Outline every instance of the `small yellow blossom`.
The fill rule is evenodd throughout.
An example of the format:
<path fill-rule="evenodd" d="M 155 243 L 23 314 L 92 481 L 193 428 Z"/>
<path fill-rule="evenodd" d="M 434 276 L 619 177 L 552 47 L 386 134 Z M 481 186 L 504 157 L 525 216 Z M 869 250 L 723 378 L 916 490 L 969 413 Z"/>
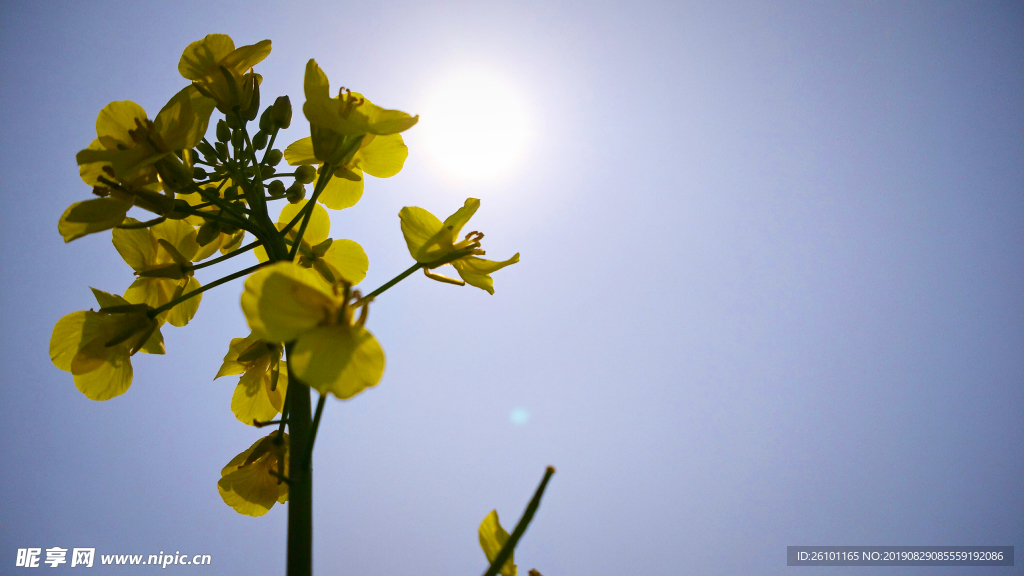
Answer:
<path fill-rule="evenodd" d="M 336 97 L 331 98 L 328 78 L 312 58 L 307 64 L 304 82 L 306 101 L 302 109 L 310 124 L 311 137 L 294 142 L 285 152 L 291 165 L 308 165 L 330 163 L 335 175 L 320 196 L 322 202 L 331 209 L 343 209 L 353 205 L 361 198 L 363 172 L 382 178 L 389 177 L 400 171 L 407 155 L 407 149 L 399 133 L 404 131 L 416 124 L 419 118 L 400 111 L 383 109 L 375 105 L 360 94 L 341 89 Z"/>
<path fill-rule="evenodd" d="M 269 343 L 251 335 L 245 338 L 232 339 L 228 352 L 215 378 L 232 375 L 242 375 L 232 397 L 231 408 L 237 419 L 249 425 L 254 425 L 254 421 L 266 422 L 271 420 L 282 411 L 287 391 L 287 364 L 281 361 L 282 349 L 279 344 Z"/>
<path fill-rule="evenodd" d="M 343 280 L 353 287 L 364 279 L 368 269 L 368 258 L 362 247 L 354 241 L 345 239 L 333 240 L 328 237 L 330 226 L 330 218 L 326 210 L 319 205 L 315 205 L 294 262 L 305 268 L 313 268 L 329 283 Z M 307 200 L 303 200 L 297 203 L 285 205 L 281 212 L 276 225 L 280 231 L 306 206 Z M 260 246 L 253 251 L 260 262 L 265 262 L 269 259 L 264 248 Z M 287 235 L 288 241 L 293 242 L 299 228 L 296 224 Z"/>
<path fill-rule="evenodd" d="M 156 309 L 185 293 L 199 289 L 201 285 L 193 276 L 191 260 L 198 250 L 195 229 L 183 220 L 167 220 L 146 229 L 115 229 L 113 233 L 113 244 L 126 262 L 136 271 L 137 278 L 124 294 L 124 298 L 131 303 L 148 305 Z M 201 293 L 173 307 L 167 314 L 167 321 L 177 327 L 186 325 L 196 313 L 202 297 Z"/>
<path fill-rule="evenodd" d="M 489 563 L 493 563 L 510 536 L 501 525 L 496 510 L 492 510 L 481 523 L 478 530 L 479 542 L 486 556 Z M 517 568 L 514 562 L 514 551 L 498 572 L 503 576 L 517 576 Z"/>
<path fill-rule="evenodd" d="M 224 502 L 241 514 L 252 516 L 263 516 L 277 503 L 285 503 L 288 499 L 288 485 L 281 477 L 287 478 L 289 468 L 288 463 L 289 439 L 286 433 L 281 438 L 281 443 L 277 442 L 278 431 L 274 431 L 269 435 L 259 440 L 249 448 L 232 459 L 221 471 L 221 478 L 218 482 L 218 490 Z"/>
<path fill-rule="evenodd" d="M 152 354 L 164 354 L 164 346 L 158 320 L 149 318 L 147 305 L 134 305 L 118 296 L 91 289 L 101 308 L 98 312 L 90 310 L 74 312 L 61 318 L 54 327 L 50 343 L 50 357 L 55 366 L 73 374 L 76 387 L 91 400 L 106 400 L 124 393 L 131 384 L 133 375 L 130 357 L 139 351 Z"/>
<path fill-rule="evenodd" d="M 229 36 L 222 34 L 211 34 L 200 40 L 194 41 L 183 51 L 178 68 L 182 76 L 192 81 L 194 87 L 208 97 L 216 101 L 218 109 L 225 114 L 229 114 L 236 110 L 246 111 L 249 107 L 254 93 L 262 78 L 250 69 L 268 56 L 271 51 L 271 40 L 264 40 L 252 45 L 243 46 L 236 49 L 233 41 Z"/>
<path fill-rule="evenodd" d="M 254 272 L 246 281 L 240 304 L 254 334 L 269 342 L 295 342 L 288 359 L 295 377 L 323 394 L 330 393 L 341 399 L 351 398 L 368 387 L 375 386 L 381 379 L 385 363 L 383 351 L 375 338 L 364 326 L 367 311 L 366 304 L 342 282 L 328 285 L 318 273 L 291 262 L 278 262 Z"/>
<path fill-rule="evenodd" d="M 508 260 L 499 262 L 482 259 L 476 256 L 486 254 L 479 246 L 484 236 L 481 232 L 469 232 L 462 241 L 456 241 L 464 226 L 477 210 L 480 203 L 478 199 L 470 198 L 458 211 L 442 222 L 431 213 L 419 207 L 404 207 L 400 212 L 401 228 L 411 255 L 418 262 L 424 265 L 424 270 L 428 277 L 443 282 L 462 284 L 467 283 L 493 294 L 493 282 L 489 274 L 519 261 L 518 253 Z M 463 282 L 432 273 L 430 270 L 450 263 L 456 270 Z"/>

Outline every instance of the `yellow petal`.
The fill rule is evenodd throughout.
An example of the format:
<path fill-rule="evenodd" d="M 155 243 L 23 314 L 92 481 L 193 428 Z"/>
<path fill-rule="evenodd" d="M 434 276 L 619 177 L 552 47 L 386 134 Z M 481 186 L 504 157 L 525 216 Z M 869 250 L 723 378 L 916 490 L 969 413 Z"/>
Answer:
<path fill-rule="evenodd" d="M 126 214 L 132 205 L 131 201 L 113 197 L 107 197 L 88 200 L 72 204 L 62 215 L 58 224 L 58 230 L 66 243 L 88 234 L 108 230 L 120 224 L 125 220 Z"/>
<path fill-rule="evenodd" d="M 363 187 L 362 170 L 355 168 L 350 171 L 361 177 L 358 181 L 354 181 L 335 176 L 331 178 L 321 194 L 318 198 L 319 202 L 334 210 L 341 210 L 355 205 L 361 197 L 363 192 Z"/>
<path fill-rule="evenodd" d="M 408 155 L 408 150 L 400 133 L 382 136 L 377 136 L 372 139 L 369 144 L 359 150 L 356 155 L 356 160 L 366 173 L 379 178 L 387 178 L 395 175 L 401 170 Z"/>
<path fill-rule="evenodd" d="M 452 241 L 459 237 L 464 226 L 475 213 L 478 209 L 480 205 L 480 200 L 473 198 L 468 198 L 465 202 L 463 206 L 445 220 L 443 227 L 448 230 Z"/>
<path fill-rule="evenodd" d="M 351 398 L 368 387 L 375 386 L 381 379 L 385 364 L 384 354 L 378 342 L 369 331 L 362 327 L 337 325 L 313 329 L 300 335 L 296 341 L 292 354 L 289 358 L 295 377 L 322 393 L 330 393 L 341 399 Z"/>
<path fill-rule="evenodd" d="M 124 293 L 124 299 L 133 304 L 145 304 L 151 307 L 156 308 L 171 301 L 178 286 L 179 280 L 164 278 L 140 277 L 135 280 Z M 166 319 L 167 313 L 161 315 Z"/>
<path fill-rule="evenodd" d="M 272 47 L 272 42 L 268 39 L 252 45 L 241 46 L 229 54 L 218 63 L 236 74 L 243 74 L 247 69 L 251 68 L 263 60 L 270 54 Z"/>
<path fill-rule="evenodd" d="M 233 41 L 229 36 L 222 34 L 210 34 L 203 39 L 190 43 L 183 53 L 179 62 L 178 69 L 182 76 L 190 80 L 199 80 L 216 70 L 219 62 L 235 50 Z"/>
<path fill-rule="evenodd" d="M 517 253 L 511 258 L 502 262 L 491 261 L 472 256 L 461 258 L 451 263 L 460 276 L 466 283 L 484 290 L 493 295 L 493 281 L 490 277 L 489 274 L 519 261 L 519 254 Z"/>
<path fill-rule="evenodd" d="M 105 292 L 94 288 L 90 288 L 101 309 L 104 308 L 118 306 L 128 305 L 132 303 L 117 295 Z"/>
<path fill-rule="evenodd" d="M 251 334 L 245 338 L 233 338 L 230 343 L 228 352 L 224 357 L 222 365 L 214 379 L 224 376 L 242 374 L 246 368 L 245 364 L 238 362 L 238 357 L 253 345 L 260 340 Z"/>
<path fill-rule="evenodd" d="M 148 229 L 114 229 L 112 241 L 115 247 L 127 264 L 137 271 L 142 271 L 148 266 L 157 262 L 157 245 L 152 235 Z M 129 219 L 128 223 L 138 223 L 134 219 Z"/>
<path fill-rule="evenodd" d="M 81 344 L 84 325 L 88 311 L 76 311 L 61 318 L 56 324 L 52 333 L 49 348 L 51 360 L 56 367 L 70 373 L 72 360 L 77 353 Z"/>
<path fill-rule="evenodd" d="M 167 321 L 172 325 L 178 327 L 184 327 L 195 316 L 202 298 L 202 293 L 178 304 L 171 309 Z M 199 289 L 201 285 L 197 279 L 193 276 L 189 276 L 187 284 L 182 291 L 183 295 Z"/>
<path fill-rule="evenodd" d="M 91 186 L 96 186 L 100 184 L 99 177 L 102 175 L 109 177 L 103 170 L 103 167 L 110 164 L 99 162 L 92 162 L 94 163 L 81 164 L 79 168 L 80 176 L 85 183 Z M 94 139 L 85 150 L 96 152 L 106 150 L 99 139 Z"/>
<path fill-rule="evenodd" d="M 436 260 L 451 250 L 451 246 L 442 246 L 437 241 L 437 236 L 442 230 L 442 222 L 429 212 L 419 207 L 404 207 L 399 213 L 401 224 L 401 229 L 411 255 L 416 261 L 424 263 Z"/>
<path fill-rule="evenodd" d="M 270 391 L 271 379 L 271 374 L 266 368 L 269 364 L 265 363 L 258 368 L 254 368 L 246 372 L 237 385 L 232 397 L 231 408 L 237 419 L 248 425 L 253 425 L 254 419 L 263 422 L 272 420 L 279 412 L 287 389 L 287 370 L 284 363 L 280 363 L 277 385 L 274 391 Z"/>
<path fill-rule="evenodd" d="M 275 503 L 287 501 L 287 484 L 272 475 L 282 469 L 286 477 L 288 472 L 288 436 L 284 435 L 282 447 L 276 447 L 273 443 L 274 432 L 270 436 L 260 439 L 247 450 L 236 456 L 221 472 L 222 477 L 218 483 L 218 490 L 224 502 L 241 514 L 253 516 L 262 516 L 272 508 Z M 257 450 L 261 452 L 257 457 L 249 461 Z"/>
<path fill-rule="evenodd" d="M 385 135 L 396 134 L 410 128 L 418 122 L 418 116 L 413 116 L 401 111 L 381 108 L 368 100 L 358 93 L 351 94 L 362 99 L 362 103 L 356 108 L 355 112 L 364 116 L 369 127 L 368 132 L 378 135 Z"/>
<path fill-rule="evenodd" d="M 314 205 L 307 227 L 303 235 L 303 240 L 311 245 L 316 245 L 326 240 L 330 232 L 330 218 L 326 210 L 318 205 Z M 278 218 L 279 230 L 289 223 L 306 205 L 309 200 L 305 199 L 295 204 L 287 203 L 283 208 Z M 297 232 L 301 225 L 301 221 L 291 229 Z"/>
<path fill-rule="evenodd" d="M 333 241 L 322 259 L 330 266 L 336 277 L 340 276 L 352 285 L 356 285 L 364 279 L 368 268 L 368 259 L 366 253 L 359 244 L 351 240 L 342 239 Z"/>
<path fill-rule="evenodd" d="M 215 100 L 203 96 L 195 87 L 190 85 L 178 92 L 161 110 L 154 121 L 154 130 L 159 140 L 163 152 L 190 149 L 200 142 L 206 133 L 210 116 L 216 104 Z"/>
<path fill-rule="evenodd" d="M 103 362 L 94 370 L 83 373 L 74 373 L 74 381 L 76 386 L 84 395 L 93 400 L 102 401 L 121 395 L 130 387 L 133 376 L 133 370 L 127 349 L 118 346 L 119 353 L 112 355 L 107 362 Z"/>
<path fill-rule="evenodd" d="M 191 260 L 198 251 L 199 247 L 196 239 L 197 233 L 194 227 L 183 220 L 167 220 L 149 228 L 155 240 L 163 239 L 168 242 L 187 260 Z M 169 254 L 160 254 L 160 261 L 173 261 Z M 164 247 L 159 247 L 158 252 L 165 252 Z"/>
<path fill-rule="evenodd" d="M 290 341 L 300 334 L 318 325 L 337 311 L 338 304 L 329 287 L 317 273 L 291 262 L 278 262 L 254 272 L 246 281 L 241 300 L 242 308 L 249 326 L 256 335 L 265 340 L 276 342 Z"/>
<path fill-rule="evenodd" d="M 136 144 L 128 132 L 134 130 L 138 127 L 137 122 L 144 125 L 147 118 L 145 110 L 139 105 L 131 101 L 114 101 L 103 108 L 97 117 L 96 126 L 97 135 L 104 148 L 108 150 L 115 150 L 121 147 L 132 147 Z"/>
<path fill-rule="evenodd" d="M 481 523 L 478 532 L 479 541 L 489 563 L 493 563 L 499 554 L 502 547 L 510 536 L 500 524 L 496 510 L 492 510 Z M 514 551 L 499 572 L 502 576 L 516 576 L 517 569 L 514 563 Z"/>
<path fill-rule="evenodd" d="M 306 100 L 329 100 L 330 96 L 329 81 L 326 75 L 320 68 L 314 59 L 310 59 L 307 63 L 304 78 L 304 89 Z"/>
<path fill-rule="evenodd" d="M 311 137 L 306 137 L 292 143 L 284 151 L 284 157 L 288 164 L 293 166 L 304 165 L 312 165 L 322 163 L 315 156 Z"/>

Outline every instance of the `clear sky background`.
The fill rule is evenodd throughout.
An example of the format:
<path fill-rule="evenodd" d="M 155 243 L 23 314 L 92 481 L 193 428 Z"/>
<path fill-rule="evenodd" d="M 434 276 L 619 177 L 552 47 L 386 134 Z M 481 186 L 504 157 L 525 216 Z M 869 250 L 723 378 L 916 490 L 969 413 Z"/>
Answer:
<path fill-rule="evenodd" d="M 303 65 L 314 56 L 330 77 L 385 106 L 419 113 L 441 80 L 463 69 L 504 79 L 527 117 L 529 144 L 504 175 L 467 181 L 438 166 L 427 144 L 429 118 L 405 134 L 411 155 L 401 175 L 369 182 L 359 205 L 333 215 L 332 236 L 360 241 L 371 259 L 365 287 L 374 288 L 410 265 L 396 213 L 412 204 L 446 217 L 470 195 L 483 201 L 471 228 L 485 231 L 489 257 L 523 256 L 520 263 L 495 274 L 496 294 L 435 283 L 416 274 L 374 304 L 368 325 L 388 353 L 383 383 L 348 402 L 328 401 L 315 455 L 315 565 L 319 574 L 418 575 L 480 574 L 486 563 L 475 536 L 479 522 L 494 507 L 511 529 L 549 463 L 559 470 L 516 556 L 522 571 L 535 567 L 546 576 L 721 574 L 847 574 L 864 568 L 786 568 L 786 545 L 1013 545 L 1024 552 L 1024 16 L 1021 2 L 284 2 L 4 2 L 0 7 L 0 475 L 0 574 L 11 573 L 17 547 L 97 547 L 97 553 L 211 553 L 215 568 L 174 567 L 180 573 L 280 574 L 284 572 L 286 509 L 279 505 L 263 518 L 242 517 L 222 503 L 215 486 L 222 466 L 263 434 L 236 421 L 229 409 L 235 379 L 212 380 L 231 339 L 249 333 L 239 306 L 240 280 L 205 294 L 197 317 L 186 329 L 164 328 L 167 356 L 136 356 L 132 389 L 110 402 L 90 402 L 47 357 L 51 329 L 60 316 L 95 305 L 88 286 L 123 293 L 133 276 L 103 233 L 64 245 L 55 226 L 64 208 L 89 196 L 73 157 L 93 139 L 95 116 L 107 102 L 131 98 L 153 115 L 185 82 L 176 69 L 183 47 L 211 32 L 229 33 L 239 45 L 272 38 L 274 51 L 260 66 L 264 102 L 288 93 L 298 109 L 284 144 L 309 133 L 301 113 Z M 197 274 L 204 283 L 252 263 L 237 261 Z M 872 569 L 873 574 L 925 574 L 930 568 Z"/>

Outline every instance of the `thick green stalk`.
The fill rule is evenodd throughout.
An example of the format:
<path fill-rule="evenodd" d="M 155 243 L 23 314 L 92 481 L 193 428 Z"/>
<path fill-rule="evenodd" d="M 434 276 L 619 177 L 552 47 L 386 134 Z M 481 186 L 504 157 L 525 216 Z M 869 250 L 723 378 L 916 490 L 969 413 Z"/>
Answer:
<path fill-rule="evenodd" d="M 289 440 L 289 493 L 288 516 L 287 576 L 312 576 L 312 466 L 306 456 L 311 424 L 311 400 L 310 389 L 295 377 L 291 368 L 291 358 L 295 343 L 290 343 L 286 347 L 288 354 L 288 394 L 291 398 L 288 418 Z"/>

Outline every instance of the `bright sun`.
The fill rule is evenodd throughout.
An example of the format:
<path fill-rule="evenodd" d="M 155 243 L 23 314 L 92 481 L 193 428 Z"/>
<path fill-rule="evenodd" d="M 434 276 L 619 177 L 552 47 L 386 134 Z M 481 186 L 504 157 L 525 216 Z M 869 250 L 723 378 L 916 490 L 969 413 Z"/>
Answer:
<path fill-rule="evenodd" d="M 493 75 L 476 71 L 463 71 L 444 78 L 429 94 L 422 111 L 420 125 L 425 146 L 436 162 L 452 175 L 460 179 L 476 181 L 495 178 L 511 170 L 522 157 L 529 133 L 527 115 L 519 96 L 521 92 Z"/>

